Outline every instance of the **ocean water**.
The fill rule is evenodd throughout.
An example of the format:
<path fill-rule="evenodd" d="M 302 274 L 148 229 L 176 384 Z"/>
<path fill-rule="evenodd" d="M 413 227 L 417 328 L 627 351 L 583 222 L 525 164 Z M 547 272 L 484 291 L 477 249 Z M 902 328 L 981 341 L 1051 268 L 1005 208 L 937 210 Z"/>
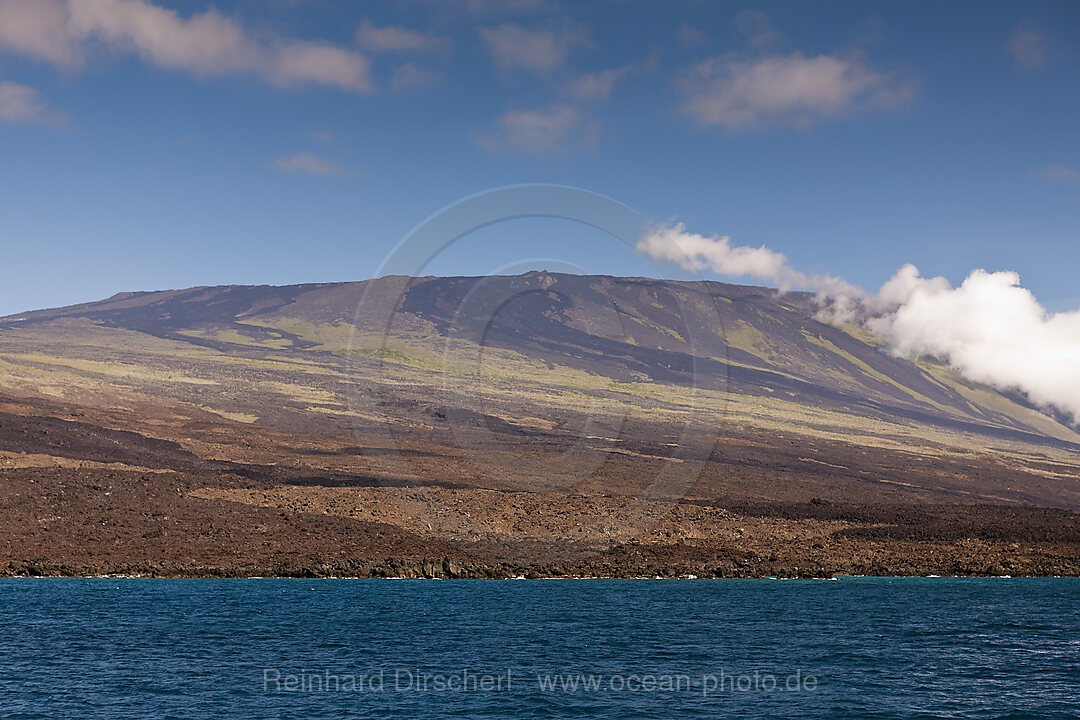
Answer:
<path fill-rule="evenodd" d="M 647 581 L 149 580 L 145 579 L 0 579 L 0 718 L 424 718 L 665 718 L 736 717 L 807 718 L 1080 718 L 1080 579 L 904 579 Z"/>

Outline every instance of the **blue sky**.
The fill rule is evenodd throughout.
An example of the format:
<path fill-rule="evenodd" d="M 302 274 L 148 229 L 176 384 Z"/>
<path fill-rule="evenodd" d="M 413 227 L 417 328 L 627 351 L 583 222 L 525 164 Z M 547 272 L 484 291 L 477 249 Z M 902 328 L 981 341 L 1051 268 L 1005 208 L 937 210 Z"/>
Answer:
<path fill-rule="evenodd" d="M 106 1 L 0 0 L 0 314 L 98 299 L 119 291 L 233 283 L 287 283 L 362 279 L 371 276 L 401 237 L 438 208 L 490 187 L 529 182 L 569 184 L 608 195 L 660 223 L 682 222 L 693 233 L 730 236 L 734 244 L 771 247 L 807 273 L 830 273 L 875 290 L 906 262 L 958 284 L 972 269 L 1013 270 L 1051 310 L 1080 308 L 1080 4 L 1072 3 L 584 3 L 403 0 L 395 3 Z M 595 230 L 558 220 L 521 220 L 479 230 L 431 262 L 432 274 L 481 274 L 542 258 L 593 273 L 655 274 L 651 262 Z"/>

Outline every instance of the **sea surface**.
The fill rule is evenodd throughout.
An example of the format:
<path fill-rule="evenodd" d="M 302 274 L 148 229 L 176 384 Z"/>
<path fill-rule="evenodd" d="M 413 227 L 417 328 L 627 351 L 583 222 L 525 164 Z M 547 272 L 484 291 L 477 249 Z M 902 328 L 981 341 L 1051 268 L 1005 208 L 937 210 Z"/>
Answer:
<path fill-rule="evenodd" d="M 707 717 L 830 718 L 1080 718 L 1080 579 L 899 579 L 659 581 L 166 580 L 104 579 L 0 579 L 0 718 L 141 718 L 698 718 Z"/>

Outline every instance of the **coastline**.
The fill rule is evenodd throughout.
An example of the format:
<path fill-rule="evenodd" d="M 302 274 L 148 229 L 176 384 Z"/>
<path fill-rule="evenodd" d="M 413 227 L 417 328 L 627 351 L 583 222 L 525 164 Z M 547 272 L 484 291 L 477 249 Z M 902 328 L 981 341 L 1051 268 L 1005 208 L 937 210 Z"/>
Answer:
<path fill-rule="evenodd" d="M 396 560 L 343 567 L 324 565 L 313 567 L 270 567 L 248 566 L 241 568 L 202 566 L 164 566 L 152 564 L 112 565 L 76 565 L 40 562 L 10 562 L 0 568 L 0 578 L 108 578 L 173 579 L 425 579 L 452 580 L 521 580 L 586 579 L 629 580 L 804 579 L 825 580 L 839 578 L 1045 578 L 1080 577 L 1080 564 L 1051 568 L 1011 566 L 1007 573 L 996 567 L 991 571 L 948 570 L 927 568 L 780 567 L 750 568 L 723 565 L 712 568 L 696 568 L 683 565 L 671 565 L 648 568 L 620 567 L 598 565 L 530 566 L 509 563 L 489 564 L 458 563 L 447 558 L 440 560 Z"/>

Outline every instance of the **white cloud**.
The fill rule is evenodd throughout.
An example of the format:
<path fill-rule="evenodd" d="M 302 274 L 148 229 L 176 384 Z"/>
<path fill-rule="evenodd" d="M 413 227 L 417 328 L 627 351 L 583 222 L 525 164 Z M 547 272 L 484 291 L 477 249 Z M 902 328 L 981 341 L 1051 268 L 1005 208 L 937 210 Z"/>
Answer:
<path fill-rule="evenodd" d="M 283 85 L 295 85 L 313 83 L 360 91 L 370 91 L 372 87 L 369 75 L 369 62 L 365 57 L 355 52 L 327 44 L 314 42 L 292 42 L 278 49 L 274 56 L 269 75 L 273 82 Z"/>
<path fill-rule="evenodd" d="M 320 175 L 331 176 L 342 176 L 348 174 L 348 170 L 341 164 L 321 158 L 310 152 L 303 152 L 292 155 L 276 157 L 274 164 L 279 170 L 294 172 L 303 172 Z"/>
<path fill-rule="evenodd" d="M 369 22 L 364 22 L 357 31 L 356 36 L 358 45 L 371 52 L 420 52 L 436 50 L 445 47 L 447 43 L 447 39 L 399 26 L 387 26 L 379 27 Z"/>
<path fill-rule="evenodd" d="M 69 69 L 80 66 L 87 54 L 99 46 L 114 53 L 133 54 L 157 66 L 202 76 L 247 73 L 258 75 L 277 85 L 316 84 L 362 91 L 371 90 L 368 59 L 354 50 L 319 42 L 257 37 L 234 20 L 212 9 L 183 18 L 178 12 L 141 0 L 0 0 L 0 48 Z"/>
<path fill-rule="evenodd" d="M 83 61 L 82 47 L 71 37 L 67 27 L 68 17 L 67 4 L 61 0 L 38 0 L 30 2 L 23 0 L 0 0 L 0 47 L 35 59 L 48 62 L 58 67 L 70 69 L 79 67 Z"/>
<path fill-rule="evenodd" d="M 55 117 L 38 91 L 34 88 L 16 83 L 0 81 L 0 122 L 38 124 L 51 122 Z"/>
<path fill-rule="evenodd" d="M 571 96 L 580 100 L 606 102 L 610 97 L 617 82 L 630 73 L 631 67 L 623 67 L 588 73 L 583 73 L 570 82 L 566 87 L 566 92 Z"/>
<path fill-rule="evenodd" d="M 1080 423 L 1080 310 L 1049 314 L 1029 290 L 1022 288 L 1017 273 L 976 270 L 956 289 L 944 277 L 924 278 L 913 264 L 902 267 L 874 296 L 834 275 L 809 275 L 793 268 L 785 255 L 765 247 L 735 246 L 727 236 L 704 236 L 690 232 L 681 223 L 653 229 L 636 245 L 638 250 L 657 259 L 676 262 L 689 269 L 707 269 L 732 278 L 750 278 L 786 289 L 816 290 L 823 315 L 837 321 L 858 321 L 887 340 L 891 351 L 898 356 L 913 357 L 928 355 L 938 357 L 970 380 L 1005 390 L 1021 390 L 1037 405 L 1056 407 Z"/>
<path fill-rule="evenodd" d="M 915 84 L 870 69 L 858 59 L 829 55 L 807 57 L 799 53 L 746 61 L 723 57 L 710 58 L 695 65 L 681 80 L 686 99 L 683 109 L 704 125 L 718 125 L 733 129 L 771 122 L 805 126 L 821 119 L 840 116 L 859 109 L 892 107 L 905 103 L 914 96 Z"/>
<path fill-rule="evenodd" d="M 558 31 L 549 29 L 527 29 L 511 22 L 494 27 L 480 27 L 478 32 L 486 43 L 497 67 L 504 71 L 525 70 L 540 74 L 546 74 L 564 65 L 573 46 L 585 44 L 586 40 L 584 33 L 578 29 L 568 27 Z"/>
<path fill-rule="evenodd" d="M 236 70 L 250 70 L 259 62 L 260 48 L 248 39 L 238 24 L 212 9 L 184 20 L 174 11 L 139 0 L 96 0 L 89 2 L 73 0 L 67 3 L 66 25 L 69 36 L 76 42 L 94 39 L 117 51 L 134 53 L 159 66 L 202 74 L 216 74 Z"/>
<path fill-rule="evenodd" d="M 833 275 L 812 275 L 801 272 L 792 267 L 787 257 L 764 246 L 754 247 L 733 245 L 729 236 L 705 236 L 687 231 L 683 222 L 669 226 L 653 228 L 637 245 L 637 250 L 659 260 L 675 262 L 689 270 L 708 270 L 733 278 L 747 278 L 775 285 L 782 290 L 804 289 L 826 294 L 830 296 L 861 297 L 865 292 Z"/>
<path fill-rule="evenodd" d="M 903 267 L 888 281 L 881 288 L 876 297 L 871 299 L 876 310 L 883 311 L 896 308 L 905 304 L 917 293 L 923 292 L 938 293 L 947 290 L 951 287 L 947 279 L 940 277 L 929 279 L 922 278 L 916 266 L 908 264 Z"/>
<path fill-rule="evenodd" d="M 1021 26 L 1014 32 L 1008 43 L 1008 50 L 1013 57 L 1020 65 L 1030 68 L 1042 68 L 1049 62 L 1049 51 L 1047 42 L 1043 35 L 1027 27 Z"/>
<path fill-rule="evenodd" d="M 540 110 L 527 110 L 509 111 L 496 119 L 496 132 L 477 136 L 476 143 L 488 149 L 508 149 L 528 153 L 541 153 L 564 150 L 574 145 L 591 145 L 594 140 L 591 128 L 583 123 L 581 115 L 575 109 L 565 106 L 558 105 Z"/>
<path fill-rule="evenodd" d="M 1003 389 L 1021 389 L 1037 404 L 1057 407 L 1080 421 L 1080 311 L 1051 314 L 1046 311 L 1031 292 L 1021 286 L 1017 273 L 974 270 L 959 288 L 954 288 L 943 278 L 923 279 L 914 266 L 908 265 L 886 287 L 903 288 L 903 292 L 888 298 L 894 302 L 884 316 L 868 321 L 868 327 L 888 338 L 895 353 L 904 356 L 934 355 L 945 360 L 967 378 Z"/>

